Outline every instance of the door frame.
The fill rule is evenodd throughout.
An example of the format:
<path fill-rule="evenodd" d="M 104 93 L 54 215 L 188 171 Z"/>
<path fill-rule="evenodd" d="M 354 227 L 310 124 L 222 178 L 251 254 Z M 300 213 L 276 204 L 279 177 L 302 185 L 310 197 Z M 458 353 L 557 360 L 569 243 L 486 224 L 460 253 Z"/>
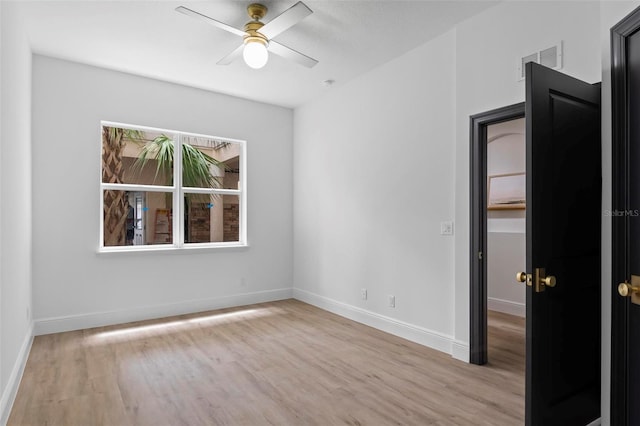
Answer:
<path fill-rule="evenodd" d="M 487 242 L 487 127 L 490 125 L 525 117 L 525 102 L 519 103 L 473 115 L 470 118 L 470 269 L 470 363 L 480 365 L 486 364 L 488 359 L 487 336 L 487 265 L 486 260 Z"/>
<path fill-rule="evenodd" d="M 629 172 L 628 155 L 630 144 L 628 129 L 630 124 L 628 117 L 629 111 L 628 94 L 627 38 L 640 30 L 640 7 L 628 15 L 611 29 L 611 74 L 612 106 L 612 211 L 626 211 L 630 209 L 627 196 L 629 188 Z M 613 216 L 611 220 L 612 242 L 612 278 L 610 291 L 611 297 L 611 379 L 610 387 L 611 393 L 611 424 L 628 425 L 629 393 L 628 382 L 629 304 L 627 300 L 618 295 L 617 284 L 629 279 L 628 252 L 628 216 Z"/>

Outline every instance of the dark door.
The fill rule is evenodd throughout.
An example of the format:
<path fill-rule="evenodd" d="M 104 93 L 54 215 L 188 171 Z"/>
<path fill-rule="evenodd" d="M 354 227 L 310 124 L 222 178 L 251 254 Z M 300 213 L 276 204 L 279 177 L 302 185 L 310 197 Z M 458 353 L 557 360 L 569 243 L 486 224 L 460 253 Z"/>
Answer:
<path fill-rule="evenodd" d="M 600 417 L 600 299 L 601 172 L 600 85 L 592 85 L 530 62 L 526 67 L 526 101 L 527 251 L 526 390 L 526 425 L 583 426 Z"/>
<path fill-rule="evenodd" d="M 640 122 L 636 118 L 629 127 L 628 132 L 630 142 L 628 148 L 628 189 L 627 198 L 629 203 L 622 216 L 617 216 L 613 219 L 617 221 L 623 220 L 627 222 L 628 232 L 626 262 L 628 266 L 625 280 L 632 284 L 637 288 L 640 284 L 637 276 L 640 276 L 640 221 L 638 217 L 640 206 L 640 155 Z M 640 359 L 640 343 L 638 338 L 640 327 L 640 302 L 637 297 L 629 297 L 625 301 L 619 294 L 617 298 L 627 305 L 628 360 L 628 372 L 627 370 L 629 399 L 628 409 L 629 425 L 640 425 L 640 369 L 638 363 Z M 628 38 L 627 50 L 628 64 L 630 68 L 628 84 L 629 90 L 629 112 L 632 117 L 637 117 L 640 112 L 640 51 L 640 34 L 635 34 Z M 632 296 L 631 292 L 620 289 L 622 294 Z M 619 214 L 623 214 L 618 210 Z"/>
<path fill-rule="evenodd" d="M 634 11 L 612 28 L 612 148 L 613 183 L 612 188 L 612 209 L 604 214 L 611 215 L 612 231 L 612 310 L 611 397 L 611 425 L 640 425 L 640 307 L 640 298 L 635 291 L 639 289 L 640 262 L 640 166 L 640 114 L 640 8 Z M 629 281 L 633 288 L 618 284 Z"/>

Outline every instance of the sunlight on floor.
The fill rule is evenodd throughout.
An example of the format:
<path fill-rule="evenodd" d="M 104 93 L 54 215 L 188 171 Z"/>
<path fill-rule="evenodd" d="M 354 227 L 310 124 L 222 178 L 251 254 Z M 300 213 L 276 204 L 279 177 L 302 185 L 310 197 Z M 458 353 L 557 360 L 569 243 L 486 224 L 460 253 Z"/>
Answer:
<path fill-rule="evenodd" d="M 137 337 L 161 334 L 170 330 L 182 330 L 195 327 L 202 325 L 211 325 L 224 322 L 244 320 L 268 316 L 275 314 L 272 309 L 260 308 L 255 308 L 230 312 L 226 312 L 171 321 L 144 325 L 136 325 L 97 333 L 88 337 L 89 343 L 98 344 L 105 343 L 112 338 L 123 337 Z"/>

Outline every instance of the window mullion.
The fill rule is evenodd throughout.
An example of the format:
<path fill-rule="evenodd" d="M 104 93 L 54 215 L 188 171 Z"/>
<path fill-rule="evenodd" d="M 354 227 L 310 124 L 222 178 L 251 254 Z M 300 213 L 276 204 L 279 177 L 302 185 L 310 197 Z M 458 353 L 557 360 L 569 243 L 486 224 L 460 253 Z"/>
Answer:
<path fill-rule="evenodd" d="M 239 177 L 241 184 L 241 188 L 238 188 L 242 191 L 239 197 L 240 201 L 240 230 L 239 239 L 243 244 L 247 244 L 247 186 L 246 179 L 247 167 L 246 144 L 241 142 L 240 147 L 241 151 L 240 156 L 240 170 Z"/>
<path fill-rule="evenodd" d="M 174 244 L 178 247 L 184 247 L 184 231 L 183 233 L 184 222 L 183 218 L 184 214 L 184 208 L 182 192 L 182 139 L 180 134 L 174 134 L 174 158 L 173 179 L 174 185 L 173 192 L 173 204 L 174 208 L 173 221 L 173 238 Z"/>
<path fill-rule="evenodd" d="M 174 188 L 171 186 L 150 185 L 132 184 L 125 184 L 119 183 L 115 184 L 109 183 L 101 183 L 101 190 L 133 191 L 154 192 L 171 192 Z"/>
<path fill-rule="evenodd" d="M 209 194 L 232 195 L 241 195 L 242 191 L 240 190 L 226 189 L 198 188 L 190 187 L 186 187 L 182 189 L 183 194 Z"/>

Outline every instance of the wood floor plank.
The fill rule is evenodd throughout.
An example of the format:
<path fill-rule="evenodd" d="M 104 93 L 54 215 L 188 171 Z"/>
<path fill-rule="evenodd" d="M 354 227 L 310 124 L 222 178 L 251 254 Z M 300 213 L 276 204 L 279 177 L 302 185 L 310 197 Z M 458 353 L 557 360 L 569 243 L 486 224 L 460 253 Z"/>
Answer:
<path fill-rule="evenodd" d="M 35 337 L 28 361 L 8 425 L 320 425 L 515 425 L 524 423 L 524 322 L 520 318 L 489 312 L 489 365 L 473 366 L 453 359 L 448 355 L 354 322 L 295 300 L 287 300 L 163 319 Z"/>

